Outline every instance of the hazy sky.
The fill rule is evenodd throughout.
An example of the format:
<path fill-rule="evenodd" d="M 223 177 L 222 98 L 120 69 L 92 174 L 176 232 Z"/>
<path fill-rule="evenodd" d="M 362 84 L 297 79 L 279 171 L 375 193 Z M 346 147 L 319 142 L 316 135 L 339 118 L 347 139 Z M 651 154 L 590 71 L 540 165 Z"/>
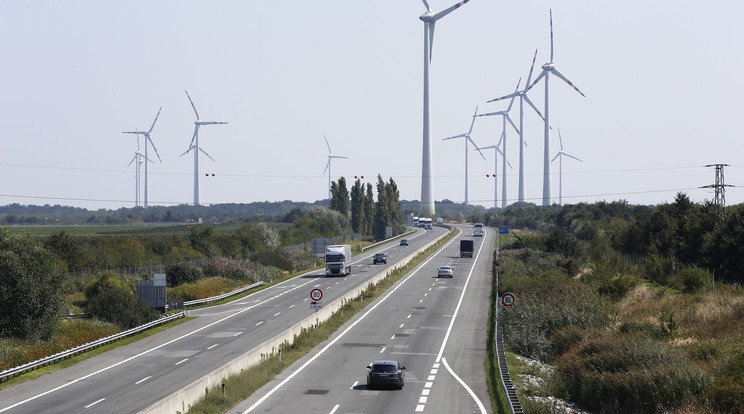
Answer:
<path fill-rule="evenodd" d="M 226 121 L 230 124 L 201 127 L 200 144 L 217 162 L 200 157 L 202 204 L 285 200 L 312 201 L 327 198 L 325 133 L 335 154 L 350 157 L 333 161 L 333 179 L 363 175 L 374 184 L 378 173 L 397 182 L 403 199 L 421 198 L 423 24 L 418 17 L 426 10 L 421 0 L 351 1 L 347 0 L 289 1 L 4 1 L 0 3 L 1 68 L 0 114 L 4 133 L 0 164 L 0 204 L 55 204 L 112 209 L 135 206 L 135 165 L 128 166 L 136 148 L 136 138 L 121 131 L 148 129 L 161 105 L 163 110 L 152 134 L 163 163 L 150 151 L 150 205 L 190 204 L 193 199 L 193 156 L 178 157 L 188 148 L 196 119 L 183 90 L 189 91 L 203 120 Z M 693 201 L 713 200 L 713 191 L 699 187 L 715 183 L 714 170 L 704 164 L 727 163 L 726 184 L 744 186 L 742 98 L 744 82 L 736 71 L 744 66 L 744 3 L 736 1 L 511 1 L 473 0 L 436 23 L 431 78 L 435 200 L 464 201 L 464 142 L 440 140 L 467 131 L 476 104 L 481 112 L 504 110 L 508 102 L 485 102 L 513 91 L 519 78 L 526 78 L 535 48 L 539 49 L 535 72 L 549 60 L 549 8 L 553 9 L 556 67 L 586 94 L 586 99 L 553 76 L 550 83 L 551 159 L 559 149 L 556 127 L 561 129 L 565 151 L 585 161 L 564 160 L 563 203 L 625 199 L 634 204 L 655 204 L 672 201 L 677 191 L 686 191 Z M 525 114 L 526 201 L 542 203 L 543 130 L 541 121 L 531 110 Z M 493 151 L 487 151 L 487 161 L 470 152 L 470 202 L 493 206 Z M 472 137 L 481 147 L 495 144 L 501 132 L 500 118 L 477 118 Z M 509 204 L 517 199 L 518 135 L 508 130 L 507 144 Z M 744 190 L 734 186 L 726 191 L 727 204 L 744 202 Z M 542 82 L 529 93 L 540 110 L 544 109 L 544 90 Z M 552 196 L 558 202 L 558 161 L 553 165 Z M 454 0 L 428 0 L 435 12 L 451 5 Z M 511 114 L 516 123 L 520 115 L 516 101 Z"/>

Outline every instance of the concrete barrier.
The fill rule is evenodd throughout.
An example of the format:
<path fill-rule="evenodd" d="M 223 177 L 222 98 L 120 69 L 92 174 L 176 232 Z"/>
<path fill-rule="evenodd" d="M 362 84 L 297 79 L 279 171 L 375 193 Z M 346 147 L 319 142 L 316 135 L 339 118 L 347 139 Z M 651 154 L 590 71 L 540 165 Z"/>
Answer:
<path fill-rule="evenodd" d="M 311 329 L 317 324 L 327 320 L 348 301 L 357 298 L 369 285 L 377 283 L 391 271 L 405 266 L 418 254 L 424 251 L 446 236 L 445 234 L 405 257 L 394 266 L 376 275 L 366 282 L 359 285 L 343 296 L 337 299 L 279 334 L 222 366 L 198 379 L 160 401 L 141 411 L 140 414 L 181 413 L 188 411 L 189 407 L 205 395 L 205 391 L 221 384 L 225 378 L 238 373 L 245 369 L 260 363 L 264 357 L 274 354 L 285 341 L 292 343 L 296 335 L 300 334 L 305 329 Z"/>

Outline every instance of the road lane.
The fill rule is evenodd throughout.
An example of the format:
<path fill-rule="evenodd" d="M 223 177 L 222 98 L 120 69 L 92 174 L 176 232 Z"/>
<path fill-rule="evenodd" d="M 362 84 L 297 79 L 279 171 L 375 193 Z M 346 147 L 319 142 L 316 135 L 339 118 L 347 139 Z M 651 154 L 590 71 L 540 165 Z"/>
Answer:
<path fill-rule="evenodd" d="M 191 311 L 198 318 L 142 340 L 116 349 L 17 386 L 0 391 L 0 412 L 27 413 L 48 412 L 52 413 L 87 412 L 129 412 L 141 410 L 256 346 L 312 313 L 305 300 L 312 286 L 318 284 L 324 289 L 324 299 L 333 300 L 404 257 L 412 250 L 443 234 L 443 229 L 420 231 L 413 237 L 409 237 L 411 247 L 392 245 L 376 251 L 386 251 L 390 258 L 387 265 L 371 265 L 373 251 L 355 257 L 352 275 L 344 278 L 325 278 L 322 271 L 311 272 L 276 285 L 228 304 Z"/>
<path fill-rule="evenodd" d="M 484 365 L 491 261 L 493 253 L 493 234 L 489 231 L 485 238 L 475 238 L 476 258 L 458 258 L 459 242 L 454 240 L 440 252 L 406 276 L 365 311 L 356 316 L 315 351 L 286 370 L 274 381 L 234 408 L 229 413 L 265 413 L 288 412 L 321 413 L 335 412 L 352 413 L 425 412 L 432 413 L 475 412 L 491 412 L 485 378 Z M 403 391 L 367 389 L 365 366 L 377 359 L 396 359 L 406 366 L 405 385 Z M 455 277 L 451 279 L 436 279 L 436 269 L 445 263 L 455 267 Z M 460 238 L 471 238 L 472 234 L 467 227 Z M 438 359 L 446 359 L 451 371 Z"/>

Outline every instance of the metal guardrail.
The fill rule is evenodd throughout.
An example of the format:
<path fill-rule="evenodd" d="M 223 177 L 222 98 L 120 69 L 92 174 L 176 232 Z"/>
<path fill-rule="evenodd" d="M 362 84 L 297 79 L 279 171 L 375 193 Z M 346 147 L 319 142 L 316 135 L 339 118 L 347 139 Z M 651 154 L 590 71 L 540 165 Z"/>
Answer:
<path fill-rule="evenodd" d="M 36 360 L 8 370 L 0 371 L 0 383 L 13 377 L 40 367 L 52 364 L 90 350 L 105 345 L 146 330 L 151 328 L 174 320 L 185 316 L 184 312 L 164 316 L 159 319 L 137 327 L 72 348 L 47 357 Z"/>
<path fill-rule="evenodd" d="M 376 243 L 364 247 L 360 250 L 363 252 L 368 249 L 378 246 L 392 240 L 403 237 L 416 232 L 416 230 L 411 230 L 411 231 L 392 237 Z"/>
<path fill-rule="evenodd" d="M 260 281 L 255 283 L 254 283 L 224 294 L 208 298 L 192 300 L 183 302 L 183 306 L 185 307 L 218 301 L 254 288 L 260 286 L 265 285 L 267 282 Z"/>
<path fill-rule="evenodd" d="M 513 384 L 509 373 L 503 340 L 503 336 L 501 326 L 501 296 L 498 294 L 496 306 L 496 334 L 494 340 L 497 351 L 498 366 L 502 384 L 504 390 L 507 395 L 507 398 L 512 414 L 524 414 L 523 408 L 517 394 L 517 391 Z M 496 287 L 498 290 L 499 278 L 498 267 L 496 270 Z"/>
<path fill-rule="evenodd" d="M 523 414 L 524 412 L 516 390 L 512 383 L 508 368 L 503 339 L 502 329 L 500 329 L 500 313 L 497 319 L 496 336 L 495 340 L 497 349 L 498 364 L 502 385 L 507 395 L 508 402 L 511 409 L 512 414 Z"/>

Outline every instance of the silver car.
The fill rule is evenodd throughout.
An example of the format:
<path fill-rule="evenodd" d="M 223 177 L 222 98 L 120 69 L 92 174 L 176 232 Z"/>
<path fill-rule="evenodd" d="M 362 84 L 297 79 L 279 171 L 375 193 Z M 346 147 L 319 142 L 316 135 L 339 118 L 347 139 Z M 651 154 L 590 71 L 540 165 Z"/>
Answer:
<path fill-rule="evenodd" d="M 448 266 L 440 266 L 438 270 L 438 277 L 447 277 L 452 278 L 453 276 L 453 271 L 452 267 Z"/>

